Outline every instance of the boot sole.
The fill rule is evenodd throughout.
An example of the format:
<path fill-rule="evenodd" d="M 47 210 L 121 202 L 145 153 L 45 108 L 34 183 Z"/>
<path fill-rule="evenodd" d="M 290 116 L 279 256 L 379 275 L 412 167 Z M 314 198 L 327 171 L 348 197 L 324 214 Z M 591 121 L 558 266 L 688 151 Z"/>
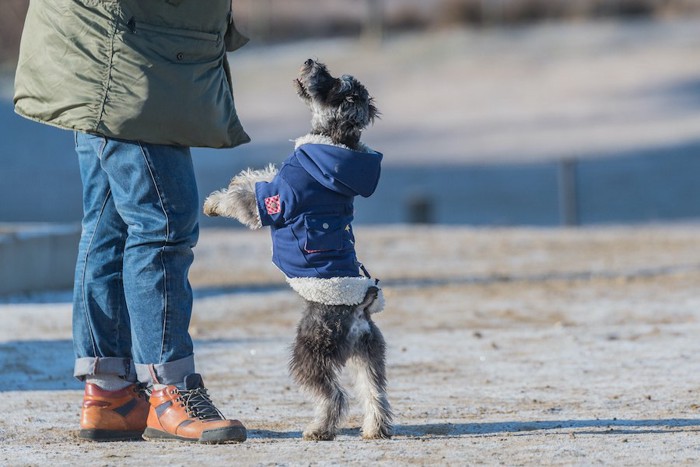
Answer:
<path fill-rule="evenodd" d="M 122 431 L 98 429 L 81 429 L 79 432 L 78 437 L 85 440 L 102 442 L 117 441 L 123 441 L 140 440 L 142 439 L 143 431 Z"/>
<path fill-rule="evenodd" d="M 244 442 L 247 438 L 247 430 L 243 427 L 234 426 L 230 427 L 209 430 L 202 432 L 200 438 L 188 438 L 179 436 L 152 428 L 147 428 L 143 433 L 143 439 L 148 440 L 196 442 L 206 444 L 219 444 L 231 442 Z"/>

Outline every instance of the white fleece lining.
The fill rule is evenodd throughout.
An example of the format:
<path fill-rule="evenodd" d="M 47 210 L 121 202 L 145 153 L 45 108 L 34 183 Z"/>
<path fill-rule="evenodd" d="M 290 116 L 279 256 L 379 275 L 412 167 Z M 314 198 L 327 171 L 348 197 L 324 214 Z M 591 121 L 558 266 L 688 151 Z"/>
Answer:
<path fill-rule="evenodd" d="M 303 277 L 301 278 L 287 278 L 287 281 L 294 290 L 305 299 L 309 301 L 330 305 L 359 305 L 364 299 L 368 288 L 375 285 L 376 280 L 364 277 L 345 277 L 325 278 Z M 377 313 L 383 310 L 384 304 L 384 297 L 380 288 L 377 298 L 369 308 L 370 313 Z"/>
<path fill-rule="evenodd" d="M 302 144 L 321 144 L 339 147 L 345 149 L 352 150 L 347 146 L 342 144 L 334 143 L 332 139 L 326 135 L 314 134 L 308 134 L 294 140 L 295 145 L 295 149 L 299 148 Z M 360 142 L 356 151 L 368 153 L 372 153 L 377 152 Z"/>

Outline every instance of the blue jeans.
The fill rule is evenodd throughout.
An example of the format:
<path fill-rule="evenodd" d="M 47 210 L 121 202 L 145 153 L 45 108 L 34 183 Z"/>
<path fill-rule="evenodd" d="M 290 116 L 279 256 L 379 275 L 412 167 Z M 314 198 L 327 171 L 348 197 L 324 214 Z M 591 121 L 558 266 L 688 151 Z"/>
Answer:
<path fill-rule="evenodd" d="M 76 359 L 74 375 L 80 379 L 91 375 L 112 374 L 133 381 L 168 384 L 181 383 L 186 375 L 195 372 L 192 341 L 188 331 L 192 308 L 192 294 L 188 274 L 198 236 L 199 200 L 189 148 L 147 144 L 76 133 L 75 140 L 83 187 L 83 221 L 75 277 L 73 315 L 73 336 Z"/>

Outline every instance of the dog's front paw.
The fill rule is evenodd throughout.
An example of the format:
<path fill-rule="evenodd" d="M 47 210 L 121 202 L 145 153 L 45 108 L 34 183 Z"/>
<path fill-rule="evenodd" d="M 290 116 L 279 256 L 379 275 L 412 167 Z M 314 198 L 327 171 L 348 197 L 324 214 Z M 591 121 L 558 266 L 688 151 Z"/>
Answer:
<path fill-rule="evenodd" d="M 223 190 L 212 192 L 206 199 L 204 203 L 203 210 L 204 214 L 211 217 L 217 217 L 221 214 L 218 211 L 220 199 L 224 196 Z"/>
<path fill-rule="evenodd" d="M 261 228 L 261 221 L 257 209 L 254 187 L 252 191 L 245 187 L 240 186 L 237 182 L 237 176 L 228 188 L 213 192 L 206 198 L 203 208 L 204 213 L 209 216 L 219 216 L 235 219 L 252 229 L 257 229 Z"/>

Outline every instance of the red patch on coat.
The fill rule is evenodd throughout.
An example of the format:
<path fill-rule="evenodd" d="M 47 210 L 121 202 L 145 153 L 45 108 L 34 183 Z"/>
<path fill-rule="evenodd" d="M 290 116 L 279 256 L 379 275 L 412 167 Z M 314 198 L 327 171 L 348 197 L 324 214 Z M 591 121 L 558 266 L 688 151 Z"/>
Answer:
<path fill-rule="evenodd" d="M 278 195 L 265 198 L 264 202 L 268 214 L 271 215 L 279 214 L 281 211 L 280 196 Z"/>

